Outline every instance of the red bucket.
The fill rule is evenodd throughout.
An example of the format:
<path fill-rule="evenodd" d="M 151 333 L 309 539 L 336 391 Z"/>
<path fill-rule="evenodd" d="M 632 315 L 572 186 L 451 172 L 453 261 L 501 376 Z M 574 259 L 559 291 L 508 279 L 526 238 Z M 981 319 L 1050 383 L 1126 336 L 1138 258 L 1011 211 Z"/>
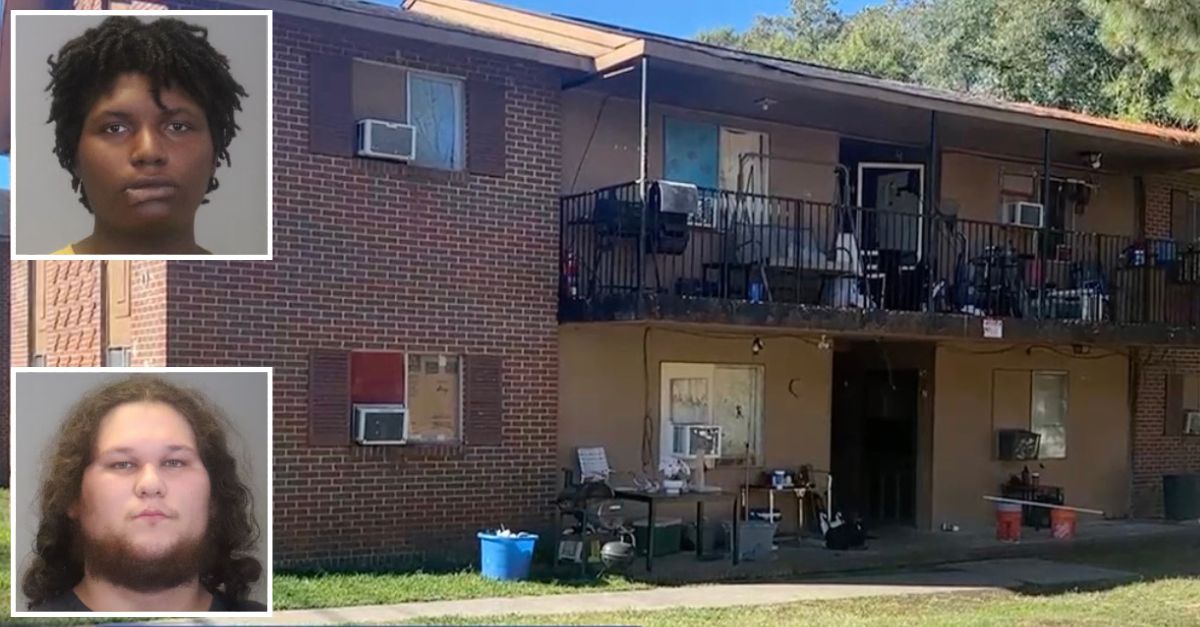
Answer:
<path fill-rule="evenodd" d="M 1077 518 L 1076 512 L 1069 510 L 1051 509 L 1051 522 L 1052 536 L 1056 539 L 1070 539 L 1075 537 Z"/>
<path fill-rule="evenodd" d="M 1002 503 L 996 503 L 996 536 L 998 540 L 1012 542 L 1020 541 L 1022 517 L 1022 506 L 1018 504 Z"/>

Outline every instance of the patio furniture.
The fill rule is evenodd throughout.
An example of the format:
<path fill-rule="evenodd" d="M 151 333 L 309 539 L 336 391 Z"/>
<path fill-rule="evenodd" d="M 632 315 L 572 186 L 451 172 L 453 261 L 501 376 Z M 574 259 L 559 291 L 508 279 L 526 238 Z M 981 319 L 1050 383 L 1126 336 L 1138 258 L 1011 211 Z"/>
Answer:
<path fill-rule="evenodd" d="M 696 506 L 696 557 L 702 557 L 704 525 L 704 505 L 709 502 L 727 502 L 732 499 L 733 526 L 732 531 L 732 545 L 731 550 L 733 564 L 738 564 L 739 534 L 738 524 L 739 494 L 735 492 L 721 491 L 686 492 L 676 495 L 669 495 L 664 491 L 650 492 L 634 489 L 615 489 L 613 498 L 645 503 L 648 505 L 648 529 L 655 529 L 657 508 L 665 504 L 694 502 Z M 646 550 L 646 571 L 652 572 L 655 550 L 653 533 L 649 533 Z"/>

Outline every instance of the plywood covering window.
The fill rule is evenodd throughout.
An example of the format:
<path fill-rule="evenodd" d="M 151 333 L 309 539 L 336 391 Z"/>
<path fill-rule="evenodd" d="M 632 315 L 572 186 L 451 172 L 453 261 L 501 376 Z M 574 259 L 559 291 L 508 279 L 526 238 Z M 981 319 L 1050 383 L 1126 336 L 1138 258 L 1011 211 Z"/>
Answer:
<path fill-rule="evenodd" d="M 677 449 L 675 438 L 675 426 L 686 424 L 704 424 L 721 426 L 722 430 L 721 459 L 734 460 L 745 460 L 748 451 L 751 461 L 760 459 L 763 410 L 763 367 L 753 365 L 677 363 L 666 362 L 661 366 L 660 462 L 669 458 Z"/>

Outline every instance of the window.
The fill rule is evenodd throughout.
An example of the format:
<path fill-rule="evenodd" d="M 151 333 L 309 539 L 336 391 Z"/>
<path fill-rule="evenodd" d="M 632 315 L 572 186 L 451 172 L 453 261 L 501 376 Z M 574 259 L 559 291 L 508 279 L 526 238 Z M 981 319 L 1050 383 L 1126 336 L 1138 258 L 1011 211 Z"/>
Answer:
<path fill-rule="evenodd" d="M 1171 190 L 1171 220 L 1172 238 L 1178 242 L 1191 243 L 1200 241 L 1200 197 L 1182 190 Z"/>
<path fill-rule="evenodd" d="M 676 363 L 663 363 L 661 371 L 661 385 L 662 405 L 660 428 L 660 462 L 682 449 L 684 443 L 676 441 L 677 425 L 702 424 L 721 426 L 721 459 L 734 460 L 745 460 L 748 446 L 751 461 L 759 460 L 761 451 L 763 380 L 762 366 Z"/>
<path fill-rule="evenodd" d="M 465 136 L 463 82 L 458 79 L 409 71 L 407 75 L 409 123 L 416 128 L 416 164 L 433 168 L 455 170 L 463 168 L 464 140 Z"/>
<path fill-rule="evenodd" d="M 105 366 L 110 367 L 127 367 L 132 366 L 132 352 L 130 348 L 126 347 L 111 347 L 107 349 L 105 357 Z"/>
<path fill-rule="evenodd" d="M 1031 388 L 1032 405 L 1030 418 L 1031 430 L 1041 435 L 1039 458 L 1060 459 L 1065 458 L 1067 450 L 1066 429 L 1068 402 L 1068 375 L 1064 373 L 1034 371 L 1032 375 Z"/>
<path fill-rule="evenodd" d="M 451 355 L 403 353 L 391 351 L 355 351 L 350 354 L 351 403 L 355 406 L 401 406 L 405 408 L 407 441 L 411 443 L 450 443 L 458 441 L 461 428 L 461 400 L 460 357 Z"/>

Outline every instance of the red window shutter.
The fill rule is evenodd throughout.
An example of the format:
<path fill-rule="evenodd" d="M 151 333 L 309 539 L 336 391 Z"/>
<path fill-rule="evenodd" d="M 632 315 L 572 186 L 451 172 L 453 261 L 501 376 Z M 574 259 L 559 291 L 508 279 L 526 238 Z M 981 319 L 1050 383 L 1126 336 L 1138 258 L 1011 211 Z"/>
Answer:
<path fill-rule="evenodd" d="M 351 439 L 351 427 L 349 377 L 349 352 L 344 350 L 315 349 L 310 352 L 309 367 L 309 404 L 308 441 L 310 446 L 348 446 Z"/>
<path fill-rule="evenodd" d="M 354 403 L 402 404 L 406 402 L 406 363 L 404 353 L 383 351 L 356 351 L 351 354 L 351 398 Z"/>
<path fill-rule="evenodd" d="M 501 356 L 489 355 L 468 355 L 465 360 L 464 393 L 464 442 L 469 445 L 495 446 L 502 444 L 503 384 L 503 362 Z"/>
<path fill-rule="evenodd" d="M 466 86 L 467 110 L 467 136 L 466 149 L 468 170 L 472 173 L 498 177 L 506 176 L 506 87 L 501 84 L 482 81 L 468 81 Z"/>
<path fill-rule="evenodd" d="M 353 156 L 355 147 L 355 121 L 353 117 L 351 58 L 342 56 L 314 53 L 309 56 L 309 149 L 314 153 L 348 157 Z"/>

